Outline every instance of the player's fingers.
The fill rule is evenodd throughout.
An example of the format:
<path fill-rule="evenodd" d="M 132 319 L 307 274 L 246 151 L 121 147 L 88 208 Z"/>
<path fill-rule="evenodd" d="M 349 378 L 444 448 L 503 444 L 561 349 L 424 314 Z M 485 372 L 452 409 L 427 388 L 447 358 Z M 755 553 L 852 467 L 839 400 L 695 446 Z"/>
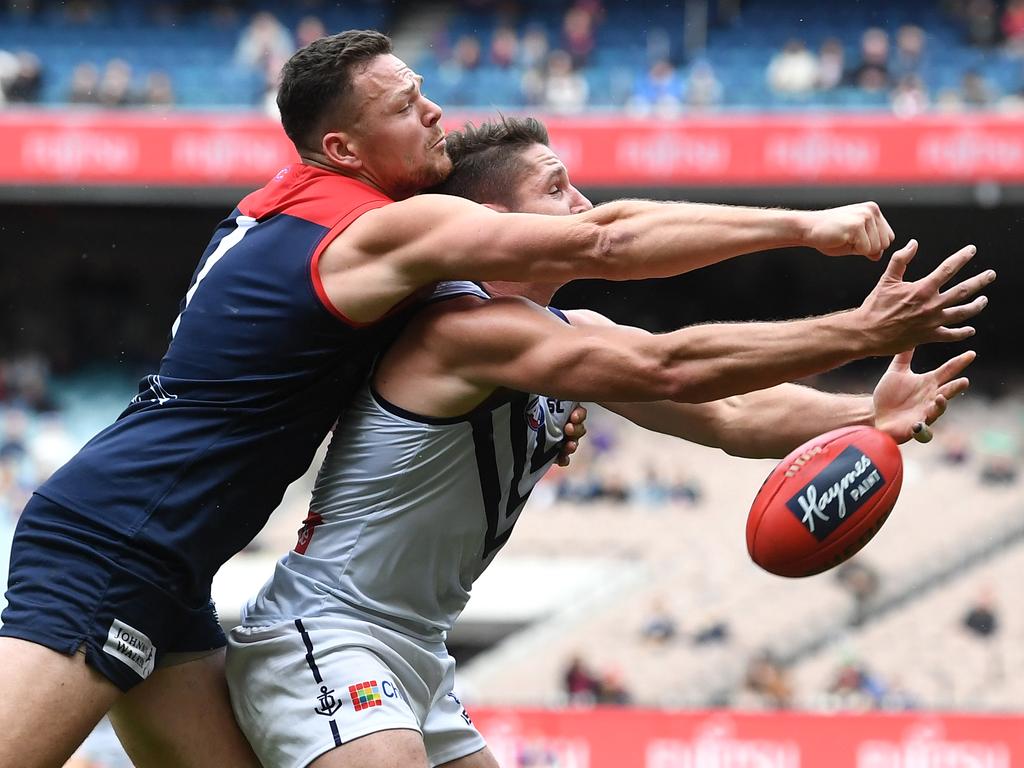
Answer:
<path fill-rule="evenodd" d="M 948 282 L 972 259 L 976 252 L 976 247 L 972 245 L 967 245 L 948 257 L 934 270 L 921 281 L 936 291 Z"/>
<path fill-rule="evenodd" d="M 936 330 L 933 336 L 932 340 L 936 342 L 955 342 L 965 340 L 975 335 L 975 329 L 970 326 L 964 326 L 956 328 L 941 327 Z"/>
<path fill-rule="evenodd" d="M 900 353 L 895 356 L 889 366 L 889 370 L 899 372 L 909 371 L 914 353 L 914 348 Z"/>
<path fill-rule="evenodd" d="M 586 419 L 588 415 L 587 407 L 578 404 L 570 413 L 569 422 L 575 424 L 582 424 Z"/>
<path fill-rule="evenodd" d="M 962 305 L 942 310 L 941 317 L 943 324 L 947 324 L 952 325 L 961 323 L 979 314 L 988 305 L 988 299 L 984 296 L 979 296 L 969 303 Z"/>
<path fill-rule="evenodd" d="M 895 233 L 879 209 L 878 214 L 880 223 L 879 230 L 881 238 L 881 246 L 883 250 L 888 249 L 895 240 Z"/>
<path fill-rule="evenodd" d="M 935 370 L 934 374 L 937 380 L 942 383 L 948 382 L 959 376 L 976 358 L 976 354 L 972 349 L 948 360 Z"/>
<path fill-rule="evenodd" d="M 916 240 L 911 239 L 904 247 L 896 251 L 891 257 L 885 273 L 889 277 L 896 280 L 902 280 L 907 267 L 917 252 L 918 244 Z"/>
<path fill-rule="evenodd" d="M 965 301 L 995 280 L 996 274 L 994 270 L 987 270 L 963 281 L 947 290 L 940 293 L 941 306 L 948 307 Z"/>
<path fill-rule="evenodd" d="M 881 242 L 877 222 L 874 217 L 869 217 L 866 222 L 865 229 L 867 240 L 867 249 L 864 254 L 874 259 L 882 250 Z"/>
<path fill-rule="evenodd" d="M 921 443 L 927 443 L 931 441 L 933 436 L 929 427 L 923 422 L 917 422 L 912 429 L 912 435 L 915 440 Z"/>
<path fill-rule="evenodd" d="M 927 410 L 925 421 L 927 425 L 931 425 L 941 417 L 945 413 L 948 403 L 945 397 L 940 394 L 936 396 L 933 402 Z"/>
<path fill-rule="evenodd" d="M 968 377 L 961 377 L 945 384 L 940 387 L 938 391 L 947 401 L 952 400 L 953 398 L 966 392 L 970 385 Z"/>
<path fill-rule="evenodd" d="M 570 458 L 573 453 L 575 453 L 578 447 L 578 442 L 570 440 L 565 442 L 559 455 L 557 462 L 558 466 L 568 466 L 570 462 Z"/>

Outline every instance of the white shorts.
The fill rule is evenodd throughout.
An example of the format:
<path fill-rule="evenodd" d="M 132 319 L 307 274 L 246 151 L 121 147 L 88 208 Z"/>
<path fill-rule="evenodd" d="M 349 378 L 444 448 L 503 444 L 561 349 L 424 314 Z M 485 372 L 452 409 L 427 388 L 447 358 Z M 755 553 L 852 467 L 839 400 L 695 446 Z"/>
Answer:
<path fill-rule="evenodd" d="M 235 717 L 263 765 L 279 768 L 304 768 L 321 754 L 362 736 L 389 729 L 408 729 L 420 732 L 432 767 L 478 752 L 486 744 L 453 691 L 455 662 L 442 643 L 430 646 L 400 633 L 360 621 L 338 617 L 316 617 L 256 628 L 236 627 L 228 636 L 226 670 Z"/>

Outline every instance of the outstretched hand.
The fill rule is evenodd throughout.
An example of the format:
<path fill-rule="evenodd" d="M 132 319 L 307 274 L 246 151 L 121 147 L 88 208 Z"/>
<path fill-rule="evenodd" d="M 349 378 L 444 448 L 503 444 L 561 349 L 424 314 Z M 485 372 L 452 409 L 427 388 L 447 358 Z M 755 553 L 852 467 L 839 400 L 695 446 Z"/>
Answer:
<path fill-rule="evenodd" d="M 897 354 L 874 389 L 875 427 L 889 434 L 897 443 L 905 443 L 913 437 L 915 425 L 919 423 L 931 425 L 944 414 L 951 399 L 967 390 L 969 386 L 969 380 L 961 375 L 976 357 L 975 351 L 967 351 L 949 360 L 935 370 L 924 373 L 914 373 L 910 367 L 913 354 L 912 350 Z"/>
<path fill-rule="evenodd" d="M 988 297 L 975 295 L 995 280 L 996 274 L 991 268 L 942 290 L 971 260 L 977 251 L 973 245 L 966 246 L 945 259 L 929 274 L 914 282 L 905 282 L 905 271 L 917 252 L 918 243 L 911 239 L 905 246 L 893 254 L 880 280 L 858 309 L 872 347 L 872 354 L 895 354 L 924 343 L 962 341 L 975 333 L 972 327 L 959 325 L 978 315 L 987 305 Z"/>

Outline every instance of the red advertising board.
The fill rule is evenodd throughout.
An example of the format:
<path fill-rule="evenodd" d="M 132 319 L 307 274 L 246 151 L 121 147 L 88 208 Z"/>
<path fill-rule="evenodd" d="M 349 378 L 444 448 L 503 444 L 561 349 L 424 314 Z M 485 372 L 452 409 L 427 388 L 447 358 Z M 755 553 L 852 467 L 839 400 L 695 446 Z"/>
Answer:
<path fill-rule="evenodd" d="M 983 181 L 1024 184 L 1024 117 L 988 115 L 933 116 L 904 120 L 888 116 L 834 115 L 751 115 L 684 118 L 676 121 L 637 120 L 626 118 L 552 118 L 548 121 L 553 142 L 579 185 L 621 187 L 842 184 L 958 184 Z M 0 184 L 65 185 L 243 186 L 260 184 L 296 157 L 278 122 L 259 116 L 179 113 L 29 112 L 0 113 Z M 465 116 L 446 117 L 447 126 L 461 125 Z"/>
<path fill-rule="evenodd" d="M 579 710 L 519 710 L 479 709 L 471 714 L 501 766 L 541 768 L 1011 768 L 1024 766 L 1024 717 L 923 714 L 761 714 L 722 712 L 678 713 L 629 709 L 600 708 Z"/>

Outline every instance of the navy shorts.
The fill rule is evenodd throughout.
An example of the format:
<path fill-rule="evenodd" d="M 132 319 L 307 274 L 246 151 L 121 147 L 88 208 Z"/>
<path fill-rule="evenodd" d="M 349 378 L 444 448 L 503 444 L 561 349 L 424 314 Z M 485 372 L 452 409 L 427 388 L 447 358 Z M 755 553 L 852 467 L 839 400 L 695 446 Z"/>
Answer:
<path fill-rule="evenodd" d="M 13 540 L 6 605 L 1 617 L 0 635 L 27 640 L 69 655 L 83 648 L 89 664 L 124 691 L 145 680 L 166 654 L 197 653 L 222 647 L 227 643 L 208 593 L 193 601 L 162 586 L 151 553 L 137 553 L 128 540 L 117 541 L 84 518 L 38 495 L 33 495 L 19 520 Z"/>

